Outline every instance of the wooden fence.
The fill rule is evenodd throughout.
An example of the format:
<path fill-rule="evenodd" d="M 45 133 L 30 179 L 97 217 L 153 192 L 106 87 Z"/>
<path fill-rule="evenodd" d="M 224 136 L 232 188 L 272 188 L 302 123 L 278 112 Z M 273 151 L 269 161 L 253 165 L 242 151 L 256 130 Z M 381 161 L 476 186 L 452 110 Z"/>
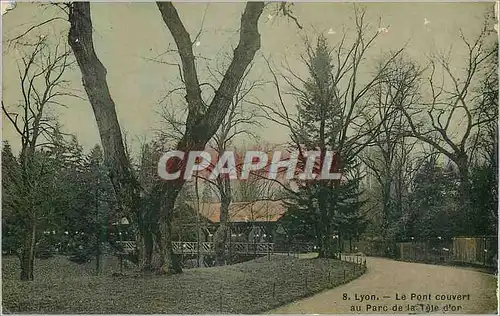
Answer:
<path fill-rule="evenodd" d="M 498 255 L 498 236 L 476 236 L 474 237 L 457 237 L 450 239 L 438 238 L 423 240 L 414 240 L 406 242 L 400 242 L 380 240 L 367 240 L 353 241 L 351 245 L 346 241 L 345 250 L 351 248 L 353 253 L 360 252 L 368 256 L 388 257 L 408 261 L 432 263 L 440 263 L 451 262 L 480 265 L 490 267 L 496 267 Z"/>
<path fill-rule="evenodd" d="M 480 237 L 458 237 L 453 239 L 453 249 L 454 261 L 493 267 L 497 265 L 498 253 L 498 237 L 494 236 L 484 236 Z"/>
<path fill-rule="evenodd" d="M 420 241 L 397 243 L 399 252 L 397 257 L 403 260 L 420 262 L 437 263 L 452 262 L 470 264 L 492 267 L 497 267 L 498 245 L 496 236 L 483 236 L 479 237 L 455 237 L 450 240 L 440 239 L 432 239 Z"/>
<path fill-rule="evenodd" d="M 453 261 L 453 249 L 451 240 L 447 240 L 435 239 L 437 240 L 429 239 L 431 240 L 397 243 L 399 252 L 398 255 L 401 260 L 411 261 L 433 263 L 441 263 Z"/>
<path fill-rule="evenodd" d="M 394 241 L 374 240 L 369 240 L 349 241 L 347 240 L 343 242 L 343 252 L 352 253 L 362 253 L 367 256 L 384 257 L 397 257 L 397 246 Z"/>

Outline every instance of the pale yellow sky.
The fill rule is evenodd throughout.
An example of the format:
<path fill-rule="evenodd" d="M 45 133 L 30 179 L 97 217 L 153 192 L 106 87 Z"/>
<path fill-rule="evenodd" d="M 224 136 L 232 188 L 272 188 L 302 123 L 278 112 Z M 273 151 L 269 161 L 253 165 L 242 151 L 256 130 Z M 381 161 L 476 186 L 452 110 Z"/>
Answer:
<path fill-rule="evenodd" d="M 158 102 L 168 89 L 178 86 L 177 68 L 153 63 L 144 59 L 154 57 L 175 45 L 154 3 L 93 3 L 91 7 L 95 31 L 94 36 L 97 53 L 108 71 L 108 81 L 111 93 L 116 103 L 120 124 L 133 148 L 137 148 L 140 139 L 150 138 L 159 121 L 157 112 L 160 108 Z M 429 53 L 434 49 L 445 50 L 458 41 L 458 32 L 461 27 L 466 33 L 479 31 L 486 11 L 493 3 L 472 3 L 359 3 L 367 9 L 367 18 L 375 27 L 381 17 L 383 26 L 388 26 L 388 32 L 381 35 L 367 59 L 376 58 L 379 53 L 397 49 L 409 41 L 407 53 L 418 60 L 424 60 L 424 54 Z M 262 47 L 259 54 L 269 55 L 278 66 L 285 55 L 293 68 L 302 69 L 295 60 L 303 50 L 302 39 L 304 35 L 313 36 L 319 32 L 327 33 L 330 29 L 337 34 L 328 34 L 333 46 L 340 36 L 342 25 L 352 28 L 353 4 L 339 3 L 295 3 L 294 12 L 304 27 L 302 31 L 282 17 L 271 17 L 272 11 L 264 12 L 259 25 L 262 36 Z M 229 52 L 231 43 L 238 41 L 237 27 L 244 3 L 184 3 L 175 5 L 193 39 L 200 27 L 204 11 L 208 7 L 199 46 L 195 46 L 195 52 L 213 60 L 223 52 Z M 97 127 L 88 100 L 68 99 L 66 107 L 57 110 L 65 131 L 76 135 L 86 150 L 99 142 Z M 31 25 L 54 15 L 54 8 L 30 3 L 18 3 L 16 8 L 3 16 L 3 41 L 22 32 Z M 15 51 L 4 48 L 2 73 L 3 77 L 3 99 L 6 105 L 15 104 L 20 98 L 16 61 L 18 56 Z M 270 124 L 267 129 L 258 129 L 262 138 L 269 142 L 282 142 L 287 140 L 289 133 Z M 58 34 L 64 43 L 68 22 L 56 21 L 40 31 L 46 34 Z M 20 141 L 4 117 L 3 121 L 3 139 L 9 140 L 15 149 L 19 148 Z M 75 67 L 67 75 L 74 89 L 78 89 L 84 97 L 79 69 Z M 267 75 L 267 70 L 259 57 L 254 68 L 254 76 Z M 274 98 L 274 90 L 270 87 L 262 95 L 262 99 L 271 102 Z M 454 53 L 455 65 L 460 65 L 460 51 Z M 172 53 L 168 60 L 173 61 L 179 59 Z M 200 69 L 200 77 L 205 77 L 206 73 Z"/>

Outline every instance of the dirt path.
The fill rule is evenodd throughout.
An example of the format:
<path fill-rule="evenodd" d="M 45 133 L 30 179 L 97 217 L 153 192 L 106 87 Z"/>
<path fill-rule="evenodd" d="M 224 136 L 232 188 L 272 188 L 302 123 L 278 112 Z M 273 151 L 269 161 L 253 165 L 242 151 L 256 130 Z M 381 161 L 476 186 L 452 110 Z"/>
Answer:
<path fill-rule="evenodd" d="M 401 262 L 385 259 L 367 257 L 368 272 L 356 280 L 336 288 L 290 304 L 268 313 L 278 313 L 297 314 L 301 313 L 314 314 L 326 313 L 330 314 L 345 313 L 394 313 L 401 314 L 430 312 L 435 313 L 496 313 L 497 307 L 497 298 L 496 294 L 497 277 L 479 272 L 459 268 L 413 263 Z M 448 295 L 454 295 L 441 300 L 435 296 Z M 406 295 L 405 301 L 402 296 Z M 434 306 L 440 308 L 436 310 Z M 345 295 L 349 298 L 344 299 Z"/>

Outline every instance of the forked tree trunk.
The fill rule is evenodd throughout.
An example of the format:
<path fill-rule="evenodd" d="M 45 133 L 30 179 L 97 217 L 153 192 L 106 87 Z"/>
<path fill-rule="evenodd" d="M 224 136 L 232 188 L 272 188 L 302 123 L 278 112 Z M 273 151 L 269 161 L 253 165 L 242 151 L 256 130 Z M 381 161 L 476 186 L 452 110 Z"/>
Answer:
<path fill-rule="evenodd" d="M 186 92 L 186 100 L 188 104 L 188 115 L 186 121 L 186 130 L 185 134 L 177 146 L 178 150 L 186 151 L 195 150 L 203 150 L 207 143 L 217 131 L 227 113 L 236 90 L 244 74 L 260 47 L 260 35 L 258 31 L 258 21 L 264 8 L 264 2 L 250 2 L 246 4 L 240 23 L 240 40 L 234 51 L 234 56 L 214 96 L 206 110 L 203 110 L 205 103 L 202 99 L 200 86 L 197 73 L 190 35 L 185 28 L 173 4 L 169 2 L 157 2 L 158 9 L 177 46 L 181 60 Z M 179 263 L 172 251 L 171 228 L 171 221 L 174 203 L 179 191 L 183 187 L 184 181 L 177 181 L 165 184 L 167 190 L 165 205 L 161 208 L 159 225 L 161 229 L 163 263 L 161 272 L 169 274 L 182 271 Z"/>
<path fill-rule="evenodd" d="M 186 98 L 189 110 L 186 122 L 186 132 L 177 149 L 190 150 L 202 149 L 216 132 L 225 116 L 238 86 L 244 74 L 260 47 L 260 35 L 258 31 L 258 21 L 264 8 L 264 2 L 248 2 L 241 18 L 240 39 L 234 52 L 234 56 L 209 106 L 205 108 L 197 75 L 191 39 L 173 5 L 169 2 L 157 2 L 162 17 L 175 40 L 181 60 L 186 89 Z M 131 175 L 129 163 L 125 152 L 120 128 L 115 109 L 115 104 L 110 95 L 106 79 L 106 70 L 96 55 L 93 44 L 90 6 L 89 2 L 74 2 L 69 5 L 70 10 L 69 15 L 70 28 L 68 42 L 73 51 L 82 74 L 83 84 L 93 109 L 99 130 L 106 163 L 110 169 L 110 175 L 120 207 L 124 210 L 135 213 L 139 207 L 139 187 Z M 160 272 L 169 274 L 181 272 L 180 264 L 172 252 L 171 223 L 175 201 L 184 181 L 162 184 L 163 201 L 157 219 L 158 231 L 157 236 L 162 262 Z"/>

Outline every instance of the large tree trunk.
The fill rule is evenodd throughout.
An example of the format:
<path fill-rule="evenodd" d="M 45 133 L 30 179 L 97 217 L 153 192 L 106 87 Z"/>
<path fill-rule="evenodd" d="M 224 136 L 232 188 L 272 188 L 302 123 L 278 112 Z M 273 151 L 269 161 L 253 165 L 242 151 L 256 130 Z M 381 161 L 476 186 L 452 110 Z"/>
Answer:
<path fill-rule="evenodd" d="M 154 242 L 154 233 L 157 224 L 155 220 L 151 216 L 152 214 L 149 206 L 142 205 L 142 211 L 136 211 L 137 218 L 136 229 L 136 249 L 138 269 L 146 272 L 153 271 L 153 264 Z M 154 207 L 159 207 L 160 203 L 156 203 Z M 152 202 L 152 198 L 148 198 L 148 202 Z M 155 197 L 156 201 L 159 197 Z"/>
<path fill-rule="evenodd" d="M 172 234 L 171 219 L 166 219 L 160 226 L 161 235 L 157 237 L 161 246 L 160 251 L 161 262 L 160 267 L 157 271 L 162 274 L 169 275 L 177 274 L 182 272 L 182 268 L 180 260 L 178 256 L 174 254 L 172 246 Z"/>
<path fill-rule="evenodd" d="M 174 209 L 176 199 L 184 182 L 185 181 L 177 181 L 173 182 L 168 182 L 172 184 L 172 185 L 168 187 L 163 204 L 161 207 L 161 212 L 158 223 L 159 230 L 157 236 L 157 241 L 160 251 L 160 255 L 161 261 L 160 266 L 157 272 L 163 274 L 170 275 L 182 272 L 182 267 L 179 258 L 174 254 L 172 244 L 172 220 Z"/>
<path fill-rule="evenodd" d="M 244 74 L 260 47 L 260 35 L 258 31 L 258 21 L 264 8 L 264 2 L 248 2 L 241 18 L 240 31 L 240 40 L 234 52 L 234 56 L 215 94 L 208 107 L 204 111 L 205 103 L 201 96 L 201 91 L 197 73 L 190 35 L 185 28 L 172 2 L 156 2 L 163 20 L 173 37 L 181 59 L 186 93 L 186 100 L 188 104 L 188 115 L 186 121 L 186 132 L 178 144 L 176 149 L 186 152 L 197 150 L 203 150 L 207 143 L 217 131 L 227 113 L 236 90 Z M 172 252 L 171 224 L 172 212 L 178 194 L 184 183 L 183 179 L 176 181 L 171 181 L 162 185 L 166 193 L 164 203 L 160 210 L 158 223 L 160 228 L 161 242 L 161 255 L 163 262 L 160 272 L 169 274 L 181 272 L 180 264 Z"/>
<path fill-rule="evenodd" d="M 135 249 L 137 257 L 137 265 L 140 271 L 141 270 L 147 270 L 143 267 L 147 265 L 145 251 L 145 245 L 142 232 L 136 227 L 135 232 L 134 230 L 135 235 L 135 239 L 136 247 Z"/>
<path fill-rule="evenodd" d="M 92 29 L 92 24 L 90 10 L 90 4 L 87 2 L 76 2 L 71 5 L 69 17 L 71 25 L 69 32 L 68 39 L 69 44 L 73 51 L 82 74 L 82 82 L 93 109 L 104 151 L 104 157 L 110 172 L 113 185 L 121 191 L 131 184 L 125 180 L 130 181 L 130 176 L 129 163 L 126 155 L 121 132 L 115 109 L 115 104 L 110 94 L 106 77 L 107 73 L 106 69 L 100 61 L 95 52 L 93 44 Z"/>
<path fill-rule="evenodd" d="M 219 226 L 214 236 L 214 245 L 215 249 L 216 265 L 224 265 L 227 259 L 226 254 L 226 246 L 228 234 L 230 233 L 228 225 L 228 220 L 230 200 L 226 199 L 221 199 L 220 214 L 220 221 Z"/>
<path fill-rule="evenodd" d="M 21 268 L 20 281 L 30 281 L 34 280 L 34 259 L 35 255 L 36 233 L 36 224 L 32 223 L 31 231 L 26 235 L 26 239 L 23 247 L 20 260 L 21 260 Z"/>
<path fill-rule="evenodd" d="M 471 206 L 471 185 L 469 175 L 468 158 L 465 152 L 457 155 L 456 163 L 458 168 L 459 182 L 458 192 L 459 196 L 459 207 L 458 222 L 458 226 L 462 231 L 459 233 L 466 235 L 472 233 L 468 229 L 470 225 L 467 224 L 473 215 L 471 211 L 472 210 Z"/>
<path fill-rule="evenodd" d="M 136 248 L 137 260 L 138 270 L 146 272 L 153 271 L 153 265 L 154 239 L 152 230 L 145 227 L 141 229 L 142 232 L 136 234 Z"/>
<path fill-rule="evenodd" d="M 95 53 L 92 33 L 93 29 L 89 2 L 74 2 L 69 5 L 69 17 L 70 27 L 68 35 L 68 42 L 74 54 L 82 75 L 82 82 L 92 107 L 98 128 L 104 153 L 104 158 L 115 193 L 120 211 L 122 216 L 135 214 L 139 218 L 139 185 L 131 173 L 130 166 L 126 153 L 115 108 L 115 104 L 110 94 L 106 77 L 107 71 Z"/>

